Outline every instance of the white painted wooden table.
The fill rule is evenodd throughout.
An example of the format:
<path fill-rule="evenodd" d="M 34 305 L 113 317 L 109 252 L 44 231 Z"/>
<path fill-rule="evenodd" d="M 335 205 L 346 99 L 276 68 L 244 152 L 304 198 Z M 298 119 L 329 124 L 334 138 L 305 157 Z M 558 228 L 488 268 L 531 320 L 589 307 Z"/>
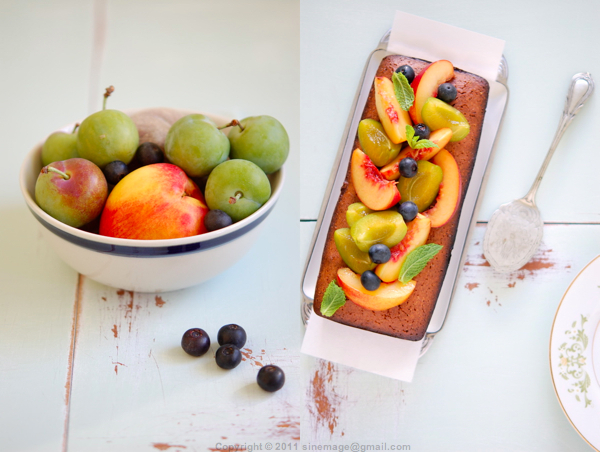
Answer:
<path fill-rule="evenodd" d="M 0 81 L 3 88 L 0 116 L 4 177 L 0 178 L 0 418 L 0 451 L 202 451 L 258 441 L 298 442 L 303 385 L 299 372 L 299 347 L 303 328 L 298 314 L 299 218 L 299 8 L 298 3 L 272 0 L 227 2 L 60 0 L 48 2 L 6 1 L 0 5 Z M 289 132 L 292 144 L 284 190 L 255 247 L 236 266 L 209 282 L 190 289 L 156 295 L 124 292 L 79 276 L 59 260 L 42 239 L 18 189 L 18 170 L 27 151 L 51 132 L 99 108 L 103 89 L 111 84 L 117 87 L 109 106 L 118 109 L 159 106 L 202 110 L 233 117 L 268 114 L 280 119 Z M 240 367 L 228 372 L 217 368 L 213 358 L 218 328 L 228 323 L 238 323 L 246 328 L 249 337 Z M 181 335 L 190 327 L 203 327 L 214 341 L 209 353 L 200 359 L 187 356 L 180 348 Z M 257 369 L 271 361 L 286 371 L 286 386 L 274 395 L 264 392 L 256 384 Z"/>
<path fill-rule="evenodd" d="M 304 445 L 314 444 L 409 445 L 412 451 L 585 451 L 592 450 L 570 425 L 554 394 L 549 367 L 549 343 L 552 320 L 564 291 L 578 272 L 600 252 L 600 192 L 596 189 L 600 155 L 596 150 L 595 130 L 600 122 L 599 93 L 594 94 L 567 131 L 548 170 L 537 199 L 546 223 L 541 250 L 524 269 L 509 275 L 496 274 L 484 261 L 481 245 L 487 221 L 498 205 L 524 195 L 533 181 L 553 137 L 563 106 L 569 81 L 574 73 L 589 71 L 600 81 L 600 31 L 596 25 L 600 4 L 589 1 L 452 1 L 433 0 L 429 2 L 336 0 L 325 2 L 302 0 L 301 84 L 302 88 L 301 119 L 302 152 L 301 163 L 301 218 L 302 250 L 306 255 L 324 192 L 364 64 L 382 35 L 390 28 L 396 9 L 506 40 L 505 55 L 508 62 L 510 98 L 477 225 L 467 249 L 467 260 L 458 281 L 458 288 L 444 327 L 418 365 L 413 383 L 403 383 L 304 356 L 301 369 L 306 387 L 300 434 Z"/>

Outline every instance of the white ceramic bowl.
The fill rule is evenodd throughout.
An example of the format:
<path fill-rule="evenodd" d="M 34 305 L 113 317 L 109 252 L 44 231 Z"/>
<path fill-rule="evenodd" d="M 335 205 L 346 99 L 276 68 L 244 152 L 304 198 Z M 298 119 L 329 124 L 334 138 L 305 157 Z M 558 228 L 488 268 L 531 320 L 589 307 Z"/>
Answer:
<path fill-rule="evenodd" d="M 34 187 L 41 168 L 41 148 L 42 142 L 28 153 L 20 170 L 20 186 L 29 209 L 38 222 L 43 235 L 50 245 L 65 262 L 79 273 L 99 282 L 116 288 L 141 292 L 162 292 L 186 288 L 206 281 L 230 267 L 243 257 L 256 240 L 264 221 L 278 200 L 284 181 L 284 172 L 283 168 L 269 176 L 272 192 L 270 199 L 252 215 L 228 227 L 196 236 L 176 239 L 150 240 L 123 239 L 107 237 L 74 228 L 55 219 L 42 210 L 35 202 Z M 226 119 L 212 115 L 207 115 L 220 126 L 226 123 Z M 73 124 L 61 130 L 72 131 Z"/>

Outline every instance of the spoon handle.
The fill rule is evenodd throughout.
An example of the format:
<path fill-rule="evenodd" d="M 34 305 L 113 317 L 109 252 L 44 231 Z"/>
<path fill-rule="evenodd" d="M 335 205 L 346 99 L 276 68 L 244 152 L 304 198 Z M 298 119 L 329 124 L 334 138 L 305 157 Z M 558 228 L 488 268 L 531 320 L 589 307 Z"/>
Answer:
<path fill-rule="evenodd" d="M 530 190 L 524 198 L 525 201 L 533 205 L 535 201 L 535 196 L 553 154 L 563 134 L 577 113 L 591 95 L 594 90 L 594 82 L 590 73 L 578 73 L 573 76 L 569 88 L 563 112 L 554 138 L 543 163 Z"/>

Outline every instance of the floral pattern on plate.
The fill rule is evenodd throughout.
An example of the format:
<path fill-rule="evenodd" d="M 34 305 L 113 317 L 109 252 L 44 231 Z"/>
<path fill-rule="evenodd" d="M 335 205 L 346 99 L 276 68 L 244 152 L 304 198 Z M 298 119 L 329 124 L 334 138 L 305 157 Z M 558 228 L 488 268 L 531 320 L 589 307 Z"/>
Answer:
<path fill-rule="evenodd" d="M 550 343 L 550 367 L 553 385 L 560 405 L 568 419 L 579 434 L 596 451 L 600 452 L 600 384 L 599 378 L 600 363 L 600 255 L 587 265 L 576 277 L 566 291 L 559 305 L 553 322 Z"/>
<path fill-rule="evenodd" d="M 589 343 L 589 337 L 585 334 L 583 326 L 589 319 L 581 314 L 581 328 L 577 329 L 577 321 L 572 322 L 571 329 L 564 332 L 568 337 L 568 341 L 561 344 L 558 348 L 560 352 L 558 366 L 561 370 L 558 374 L 565 380 L 572 381 L 571 388 L 567 391 L 575 394 L 575 399 L 579 402 L 584 401 L 586 409 L 592 402 L 588 397 L 588 390 L 591 384 L 591 380 L 589 375 L 586 370 L 586 357 L 584 354 Z"/>

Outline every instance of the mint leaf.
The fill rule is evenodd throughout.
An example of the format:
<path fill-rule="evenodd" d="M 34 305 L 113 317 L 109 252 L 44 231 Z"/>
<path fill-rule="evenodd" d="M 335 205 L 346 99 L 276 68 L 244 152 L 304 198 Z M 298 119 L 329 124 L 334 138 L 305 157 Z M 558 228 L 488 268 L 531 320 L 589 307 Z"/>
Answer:
<path fill-rule="evenodd" d="M 412 147 L 411 145 L 415 137 L 415 133 L 414 128 L 410 125 L 406 125 L 406 139 L 408 144 Z"/>
<path fill-rule="evenodd" d="M 321 304 L 320 310 L 321 314 L 327 317 L 331 317 L 334 313 L 346 303 L 346 299 L 345 294 L 335 281 L 332 281 L 327 288 L 324 294 Z"/>
<path fill-rule="evenodd" d="M 398 279 L 403 283 L 407 283 L 419 274 L 424 269 L 427 264 L 444 246 L 432 243 L 417 247 L 408 255 L 401 268 L 399 277 Z"/>
<path fill-rule="evenodd" d="M 396 98 L 398 101 L 400 106 L 404 111 L 408 111 L 413 104 L 414 100 L 414 92 L 407 79 L 404 74 L 400 73 L 394 72 L 392 79 Z"/>
<path fill-rule="evenodd" d="M 439 146 L 433 142 L 429 140 L 423 139 L 421 139 L 416 142 L 414 146 L 412 146 L 413 149 L 430 148 L 434 147 L 439 148 Z"/>

